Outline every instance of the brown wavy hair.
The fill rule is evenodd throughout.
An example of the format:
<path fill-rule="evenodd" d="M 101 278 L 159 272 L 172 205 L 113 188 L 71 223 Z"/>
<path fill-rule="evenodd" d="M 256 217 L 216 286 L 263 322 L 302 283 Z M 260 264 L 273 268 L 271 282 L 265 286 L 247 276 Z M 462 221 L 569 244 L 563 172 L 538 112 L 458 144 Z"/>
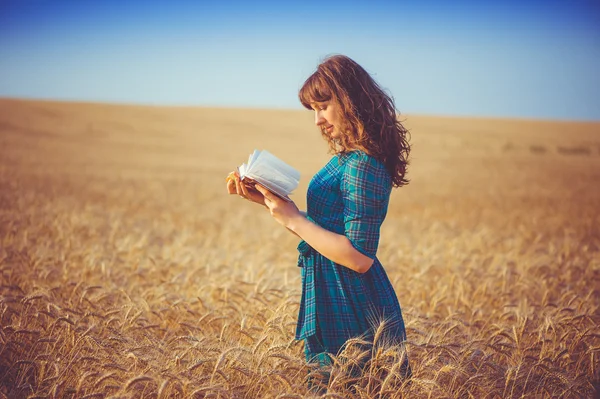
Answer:
<path fill-rule="evenodd" d="M 327 58 L 319 65 L 317 69 L 304 83 L 299 92 L 299 100 L 305 108 L 312 110 L 311 103 L 333 101 L 338 105 L 344 125 L 341 129 L 343 133 L 338 139 L 333 139 L 322 130 L 322 134 L 328 142 L 331 153 L 343 154 L 356 149 L 361 149 L 384 164 L 392 179 L 393 186 L 398 187 L 408 184 L 409 181 L 405 178 L 410 150 L 409 140 L 410 134 L 400 121 L 392 97 L 386 93 L 364 68 L 345 55 L 335 55 Z"/>

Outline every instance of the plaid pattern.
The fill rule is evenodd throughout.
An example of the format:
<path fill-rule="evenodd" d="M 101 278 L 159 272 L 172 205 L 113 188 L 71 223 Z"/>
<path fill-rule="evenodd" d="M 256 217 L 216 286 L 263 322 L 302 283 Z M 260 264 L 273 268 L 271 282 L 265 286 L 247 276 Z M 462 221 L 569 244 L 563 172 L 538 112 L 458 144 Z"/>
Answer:
<path fill-rule="evenodd" d="M 361 274 L 330 261 L 303 241 L 298 245 L 299 255 L 298 264 L 301 268 L 302 282 L 302 293 L 296 335 L 296 339 L 305 339 L 316 334 L 327 352 L 337 354 L 349 338 L 361 336 L 368 339 L 373 337 L 373 331 L 384 318 L 387 326 L 383 339 L 390 343 L 400 343 L 406 339 L 405 329 L 400 306 L 393 288 L 380 262 L 376 257 L 380 227 L 386 216 L 392 185 L 391 179 L 383 164 L 360 150 L 334 156 L 310 181 L 307 196 L 307 217 L 315 223 L 338 234 L 345 234 L 357 250 L 375 260 L 368 273 Z"/>

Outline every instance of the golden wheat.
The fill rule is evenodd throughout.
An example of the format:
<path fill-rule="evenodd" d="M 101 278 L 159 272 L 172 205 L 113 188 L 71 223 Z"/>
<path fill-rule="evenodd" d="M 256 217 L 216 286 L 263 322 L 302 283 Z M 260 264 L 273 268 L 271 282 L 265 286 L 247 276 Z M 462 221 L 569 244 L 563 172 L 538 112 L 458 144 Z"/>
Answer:
<path fill-rule="evenodd" d="M 326 162 L 325 145 L 311 126 L 310 114 L 299 111 L 239 110 L 143 107 L 0 100 L 0 397 L 155 398 L 288 398 L 317 397 L 307 389 L 308 379 L 319 373 L 304 361 L 303 344 L 293 339 L 300 295 L 300 273 L 296 265 L 296 238 L 279 228 L 265 211 L 225 194 L 223 178 L 255 147 L 270 149 L 299 168 L 304 175 L 296 201 L 302 209 L 308 178 Z M 590 123 L 408 117 L 413 139 L 410 185 L 394 192 L 382 231 L 379 254 L 402 303 L 408 337 L 405 347 L 379 345 L 369 350 L 357 336 L 334 358 L 325 398 L 372 398 L 593 397 L 600 384 L 600 185 L 600 124 Z M 400 366 L 405 355 L 410 359 L 413 377 L 405 380 Z M 357 364 L 370 355 L 361 375 L 354 373 Z"/>

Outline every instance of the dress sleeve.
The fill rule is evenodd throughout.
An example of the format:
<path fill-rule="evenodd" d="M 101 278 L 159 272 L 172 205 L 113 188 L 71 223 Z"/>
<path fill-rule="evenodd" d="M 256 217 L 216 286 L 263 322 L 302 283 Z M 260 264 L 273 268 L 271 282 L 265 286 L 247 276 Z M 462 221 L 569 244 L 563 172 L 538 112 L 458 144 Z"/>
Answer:
<path fill-rule="evenodd" d="M 345 235 L 359 252 L 371 258 L 376 257 L 380 233 L 380 227 L 386 216 L 391 190 L 391 179 L 385 168 L 373 158 L 363 154 L 352 153 L 347 161 L 341 179 L 340 187 L 344 208 Z"/>

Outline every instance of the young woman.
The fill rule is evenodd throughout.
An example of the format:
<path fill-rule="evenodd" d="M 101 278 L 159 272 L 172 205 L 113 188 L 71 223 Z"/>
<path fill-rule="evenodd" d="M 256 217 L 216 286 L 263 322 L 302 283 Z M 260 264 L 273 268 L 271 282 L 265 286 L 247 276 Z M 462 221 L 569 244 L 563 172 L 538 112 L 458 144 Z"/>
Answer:
<path fill-rule="evenodd" d="M 311 180 L 307 194 L 307 212 L 301 212 L 293 202 L 284 201 L 260 186 L 246 187 L 237 176 L 226 185 L 229 194 L 237 194 L 267 207 L 275 220 L 300 237 L 298 266 L 302 267 L 302 293 L 296 338 L 305 340 L 306 360 L 325 366 L 330 362 L 329 354 L 337 354 L 349 339 L 357 337 L 372 341 L 376 331 L 383 320 L 383 331 L 378 332 L 378 342 L 401 345 L 407 339 L 400 306 L 393 288 L 380 262 L 376 256 L 380 233 L 380 227 L 385 218 L 392 188 L 408 184 L 405 176 L 410 148 L 407 131 L 398 120 L 393 101 L 361 66 L 347 56 L 337 55 L 326 59 L 305 82 L 299 93 L 299 98 L 304 107 L 314 111 L 316 123 L 334 156 Z M 411 372 L 406 360 L 401 369 L 406 377 Z"/>

